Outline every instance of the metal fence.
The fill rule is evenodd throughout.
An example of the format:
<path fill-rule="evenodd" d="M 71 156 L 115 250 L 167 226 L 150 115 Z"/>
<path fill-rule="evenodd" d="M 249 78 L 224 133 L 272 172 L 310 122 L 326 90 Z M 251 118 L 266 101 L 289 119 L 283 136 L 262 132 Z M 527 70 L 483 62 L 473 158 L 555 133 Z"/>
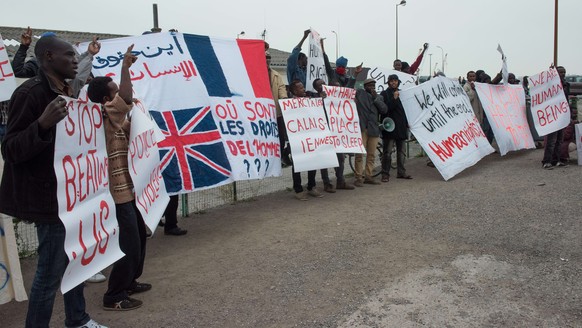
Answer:
<path fill-rule="evenodd" d="M 233 204 L 237 202 L 253 200 L 259 196 L 285 190 L 292 191 L 292 172 L 291 167 L 282 168 L 282 175 L 279 177 L 272 177 L 259 180 L 252 180 L 240 181 L 214 188 L 181 195 L 181 207 L 179 210 L 182 217 L 187 217 L 193 213 L 202 213 L 209 209 L 228 204 Z M 15 219 L 14 224 L 19 253 L 20 257 L 28 257 L 36 254 L 36 250 L 38 246 L 38 242 L 34 225 Z M 422 156 L 421 148 L 416 141 L 408 143 L 407 152 L 407 156 Z M 350 166 L 348 156 L 346 156 L 345 173 L 347 177 L 353 176 L 353 172 Z M 316 177 L 318 187 L 322 188 L 321 177 L 319 171 Z M 332 181 L 335 176 L 331 168 L 329 174 Z M 377 156 L 375 165 L 379 168 L 380 160 Z"/>

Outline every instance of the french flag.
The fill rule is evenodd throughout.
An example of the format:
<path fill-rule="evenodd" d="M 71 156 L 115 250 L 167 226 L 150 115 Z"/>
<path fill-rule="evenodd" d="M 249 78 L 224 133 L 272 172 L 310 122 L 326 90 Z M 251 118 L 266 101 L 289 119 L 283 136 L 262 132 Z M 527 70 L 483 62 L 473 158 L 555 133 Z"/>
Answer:
<path fill-rule="evenodd" d="M 272 99 L 269 78 L 266 63 L 264 42 L 260 40 L 220 39 L 196 35 L 184 34 L 184 39 L 191 56 L 196 64 L 199 73 L 210 97 L 222 97 L 226 98 L 236 96 Z"/>

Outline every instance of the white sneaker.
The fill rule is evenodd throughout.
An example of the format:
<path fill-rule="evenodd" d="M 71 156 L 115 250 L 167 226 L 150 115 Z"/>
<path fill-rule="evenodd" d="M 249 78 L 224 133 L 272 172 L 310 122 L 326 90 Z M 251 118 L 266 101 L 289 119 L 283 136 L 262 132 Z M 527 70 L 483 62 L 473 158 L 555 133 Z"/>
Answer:
<path fill-rule="evenodd" d="M 106 277 L 101 273 L 103 272 L 99 272 L 97 273 L 88 279 L 87 278 L 86 282 L 93 283 L 98 283 L 106 281 Z"/>
<path fill-rule="evenodd" d="M 109 328 L 106 326 L 102 325 L 98 323 L 92 319 L 91 320 L 84 324 L 84 325 L 76 327 L 67 327 L 70 328 Z"/>

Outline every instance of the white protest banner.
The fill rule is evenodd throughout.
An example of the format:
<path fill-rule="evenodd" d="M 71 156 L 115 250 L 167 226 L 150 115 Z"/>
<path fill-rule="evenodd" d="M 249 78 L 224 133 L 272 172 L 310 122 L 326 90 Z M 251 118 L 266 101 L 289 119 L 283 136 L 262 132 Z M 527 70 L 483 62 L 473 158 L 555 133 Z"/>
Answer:
<path fill-rule="evenodd" d="M 93 61 L 93 75 L 119 75 L 121 56 L 129 44 L 135 44 L 133 53 L 139 58 L 130 70 L 135 93 L 150 111 L 156 122 L 166 135 L 173 136 L 159 143 L 164 180 L 169 194 L 176 194 L 211 188 L 235 181 L 281 175 L 278 133 L 276 126 L 275 106 L 270 88 L 263 40 L 251 40 L 220 39 L 196 35 L 176 33 L 156 33 L 126 38 L 102 40 L 100 52 Z M 87 46 L 81 43 L 80 48 Z"/>
<path fill-rule="evenodd" d="M 535 145 L 529 127 L 527 120 L 524 91 L 522 85 L 495 85 L 480 83 L 474 83 L 479 98 L 483 106 L 485 114 L 494 133 L 495 139 L 502 156 L 508 152 L 523 149 L 534 149 Z"/>
<path fill-rule="evenodd" d="M 154 232 L 162 216 L 169 201 L 169 197 L 165 187 L 160 168 L 160 161 L 159 150 L 157 145 L 164 137 L 160 138 L 160 133 L 155 132 L 159 130 L 156 124 L 151 118 L 149 113 L 141 102 L 137 101 L 134 106 L 132 111 L 128 153 L 128 166 L 134 187 L 136 205 L 150 231 Z"/>
<path fill-rule="evenodd" d="M 69 261 L 61 283 L 61 291 L 65 293 L 124 256 L 119 247 L 119 229 L 116 217 L 115 205 L 109 190 L 108 156 L 106 150 L 104 124 L 100 105 L 78 99 L 65 98 L 67 102 L 68 116 L 56 125 L 54 167 L 57 180 L 57 197 L 60 219 L 66 228 L 65 248 Z"/>
<path fill-rule="evenodd" d="M 226 151 L 232 170 L 232 180 L 261 179 L 265 177 L 281 175 L 280 152 L 277 124 L 276 108 L 270 87 L 269 75 L 266 65 L 264 42 L 257 40 L 239 40 L 208 38 L 188 36 L 185 41 L 195 53 L 194 57 L 196 63 L 211 51 L 215 54 L 217 60 L 213 70 L 223 72 L 224 80 L 214 81 L 216 73 L 209 72 L 206 85 L 210 97 L 216 123 L 219 128 Z M 200 72 L 204 79 L 204 72 L 213 66 L 208 66 Z M 209 49 L 204 51 L 205 46 Z"/>
<path fill-rule="evenodd" d="M 533 76 L 528 77 L 528 84 L 530 88 L 531 104 L 531 112 L 535 128 L 539 136 L 544 136 L 564 128 L 570 123 L 570 109 L 568 101 L 565 96 L 559 75 L 555 67 Z"/>
<path fill-rule="evenodd" d="M 326 112 L 329 126 L 334 143 L 335 148 L 337 153 L 366 153 L 363 143 L 361 133 L 359 119 L 355 102 L 355 98 L 356 90 L 351 88 L 337 87 L 323 85 L 323 89 L 327 95 L 324 99 L 324 105 Z"/>
<path fill-rule="evenodd" d="M 17 85 L 16 81 L 9 58 L 1 35 L 0 36 L 0 101 L 9 100 Z"/>
<path fill-rule="evenodd" d="M 334 146 L 334 139 L 329 130 L 323 107 L 323 100 L 320 98 L 292 98 L 288 99 L 280 99 L 279 102 L 285 122 L 292 154 L 295 172 L 300 172 L 325 168 L 336 167 L 339 165 L 337 159 L 336 152 Z"/>
<path fill-rule="evenodd" d="M 19 302 L 27 300 L 27 296 L 24 288 L 19 256 L 14 229 L 13 219 L 0 213 L 0 304 L 4 304 L 9 302 L 14 299 Z"/>
<path fill-rule="evenodd" d="M 320 79 L 324 80 L 327 85 L 328 79 L 325 67 L 325 64 L 320 42 L 321 42 L 321 37 L 315 30 L 311 29 L 311 33 L 309 35 L 309 49 L 307 65 L 306 78 L 306 85 L 304 86 L 307 91 L 316 92 L 316 91 L 313 87 L 313 83 L 316 79 Z"/>
<path fill-rule="evenodd" d="M 443 77 L 436 77 L 416 87 L 400 91 L 400 98 L 405 111 L 412 132 L 445 180 L 448 180 L 460 172 L 476 163 L 485 156 L 495 151 L 487 140 L 473 111 L 468 97 L 461 86 L 457 81 Z"/>
<path fill-rule="evenodd" d="M 367 73 L 367 78 L 371 78 L 376 80 L 376 91 L 379 93 L 387 89 L 388 89 L 388 77 L 393 74 L 397 75 L 401 83 L 399 87 L 400 90 L 404 90 L 413 87 L 415 87 L 418 79 L 417 76 L 398 71 L 391 69 L 379 67 L 371 67 Z"/>
<path fill-rule="evenodd" d="M 578 165 L 582 165 L 582 123 L 580 123 L 575 125 L 576 145 L 577 149 Z"/>

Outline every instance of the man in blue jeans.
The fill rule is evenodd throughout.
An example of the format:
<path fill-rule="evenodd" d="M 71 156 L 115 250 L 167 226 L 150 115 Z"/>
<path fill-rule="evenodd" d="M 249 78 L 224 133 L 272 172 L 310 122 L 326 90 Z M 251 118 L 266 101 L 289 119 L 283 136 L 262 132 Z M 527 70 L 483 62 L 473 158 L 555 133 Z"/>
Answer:
<path fill-rule="evenodd" d="M 39 74 L 25 82 L 13 92 L 8 111 L 7 130 L 1 149 L 5 161 L 0 190 L 0 212 L 31 222 L 36 224 L 39 243 L 37 268 L 30 295 L 25 327 L 48 327 L 51 319 L 55 296 L 68 263 L 68 257 L 64 250 L 65 236 L 65 228 L 58 216 L 57 183 L 54 167 L 54 153 L 56 124 L 67 116 L 66 101 L 59 96 L 71 96 L 73 91 L 66 80 L 75 78 L 78 65 L 75 51 L 70 44 L 54 36 L 40 38 L 35 47 L 35 54 L 40 66 Z M 78 327 L 97 328 L 104 327 L 91 319 L 85 311 L 84 285 L 81 284 L 64 294 L 65 327 Z"/>

